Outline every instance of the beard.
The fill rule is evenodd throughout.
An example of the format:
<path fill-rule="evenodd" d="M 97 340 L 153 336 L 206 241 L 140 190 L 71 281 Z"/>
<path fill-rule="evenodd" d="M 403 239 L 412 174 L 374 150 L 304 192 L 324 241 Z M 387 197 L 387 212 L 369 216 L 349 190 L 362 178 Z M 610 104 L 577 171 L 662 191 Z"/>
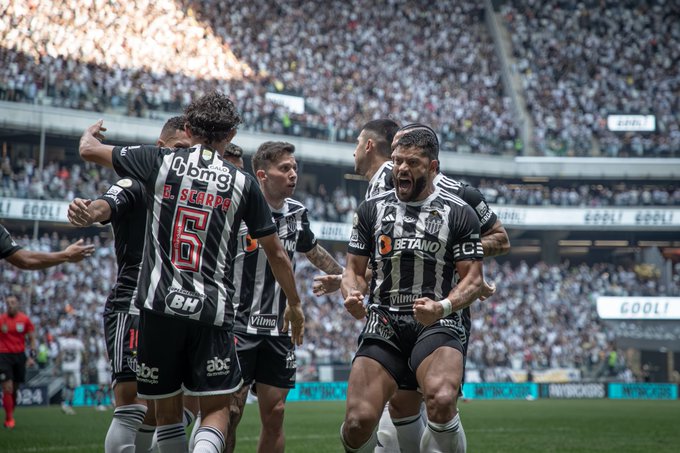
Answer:
<path fill-rule="evenodd" d="M 396 192 L 398 197 L 400 201 L 405 202 L 411 202 L 416 201 L 421 194 L 425 189 L 427 185 L 427 179 L 425 175 L 415 179 L 410 190 L 405 194 L 398 189 L 398 186 Z"/>

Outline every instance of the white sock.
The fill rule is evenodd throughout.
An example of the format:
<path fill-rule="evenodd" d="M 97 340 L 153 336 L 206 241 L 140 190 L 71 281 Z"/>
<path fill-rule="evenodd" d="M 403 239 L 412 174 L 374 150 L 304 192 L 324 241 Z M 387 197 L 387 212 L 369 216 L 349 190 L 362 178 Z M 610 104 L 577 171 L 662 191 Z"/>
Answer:
<path fill-rule="evenodd" d="M 195 418 L 194 425 L 190 434 L 189 443 L 189 451 L 193 451 L 195 444 L 195 438 L 197 430 L 200 428 L 202 418 L 201 415 L 200 411 L 199 411 Z"/>
<path fill-rule="evenodd" d="M 146 406 L 138 404 L 122 406 L 115 409 L 111 423 L 105 439 L 105 453 L 135 453 L 135 440 L 139 426 L 142 424 L 147 410 Z"/>
<path fill-rule="evenodd" d="M 137 435 L 135 440 L 136 452 L 150 452 L 155 433 L 156 427 L 151 425 L 141 424 L 138 429 Z"/>
<path fill-rule="evenodd" d="M 389 406 L 386 405 L 379 422 L 377 434 L 377 445 L 373 453 L 384 453 L 399 452 L 399 443 L 397 437 L 397 431 L 393 423 L 389 413 Z"/>
<path fill-rule="evenodd" d="M 420 453 L 420 443 L 425 427 L 420 413 L 413 416 L 396 419 L 392 419 L 397 435 L 397 444 L 399 449 L 389 451 L 401 451 L 401 453 Z"/>
<path fill-rule="evenodd" d="M 348 446 L 344 438 L 344 433 L 343 435 L 344 427 L 344 422 L 341 426 L 340 435 L 341 433 L 341 440 L 346 453 L 373 453 L 378 441 L 377 435 L 377 431 L 374 430 L 372 434 L 368 440 L 365 444 L 357 448 L 353 448 Z"/>
<path fill-rule="evenodd" d="M 466 453 L 466 438 L 458 413 L 454 418 L 446 423 L 440 424 L 429 421 L 423 433 L 420 444 L 420 450 L 424 452 L 435 453 Z"/>
<path fill-rule="evenodd" d="M 177 424 L 158 426 L 156 430 L 157 434 L 159 451 L 162 453 L 187 453 L 187 442 L 186 435 L 183 423 L 177 423 Z"/>
<path fill-rule="evenodd" d="M 195 418 L 194 414 L 188 409 L 185 407 L 183 410 L 183 419 L 185 428 L 191 425 Z"/>
<path fill-rule="evenodd" d="M 195 437 L 195 445 L 192 453 L 222 453 L 222 452 L 226 446 L 223 433 L 219 430 L 210 426 L 201 426 L 197 431 Z"/>

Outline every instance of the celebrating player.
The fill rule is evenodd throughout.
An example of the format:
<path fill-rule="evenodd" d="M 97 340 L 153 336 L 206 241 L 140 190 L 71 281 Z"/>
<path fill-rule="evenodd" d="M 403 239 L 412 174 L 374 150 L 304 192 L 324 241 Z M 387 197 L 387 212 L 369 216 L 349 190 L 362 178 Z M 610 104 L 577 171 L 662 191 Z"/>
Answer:
<path fill-rule="evenodd" d="M 234 238 L 243 219 L 251 236 L 262 245 L 276 277 L 287 296 L 284 330 L 291 326 L 293 343 L 298 344 L 302 342 L 304 319 L 288 255 L 278 239 L 266 201 L 254 179 L 223 160 L 222 152 L 236 133 L 240 118 L 231 100 L 222 94 L 213 91 L 192 102 L 185 111 L 190 148 L 171 149 L 146 146 L 114 147 L 102 144 L 104 130 L 101 120 L 86 130 L 81 139 L 80 154 L 86 160 L 114 168 L 119 175 L 139 180 L 147 190 L 147 219 L 145 252 L 137 288 L 136 306 L 141 309 L 137 379 L 139 396 L 156 400 L 158 444 L 161 452 L 186 451 L 186 437 L 182 423 L 182 391 L 198 396 L 202 418 L 201 427 L 197 431 L 194 451 L 220 453 L 223 448 L 231 394 L 241 386 L 242 381 L 233 341 L 233 284 L 230 280 Z"/>
<path fill-rule="evenodd" d="M 281 331 L 284 322 L 283 315 L 286 304 L 286 296 L 276 283 L 272 270 L 256 240 L 250 237 L 245 226 L 239 231 L 238 252 L 234 267 L 235 271 L 234 280 L 236 289 L 233 301 L 238 305 L 235 324 L 236 345 L 245 385 L 235 395 L 230 427 L 234 432 L 242 414 L 249 388 L 256 383 L 262 426 L 258 447 L 259 452 L 284 452 L 283 422 L 285 401 L 289 390 L 295 386 L 296 361 L 294 345 L 288 333 Z M 294 264 L 295 251 L 303 253 L 317 268 L 329 274 L 341 274 L 343 269 L 317 241 L 310 228 L 306 207 L 291 197 L 297 184 L 297 165 L 294 155 L 294 145 L 284 142 L 266 142 L 260 146 L 252 159 L 252 166 L 265 198 L 272 212 L 278 235 Z M 235 436 L 229 436 L 227 452 L 234 452 Z"/>

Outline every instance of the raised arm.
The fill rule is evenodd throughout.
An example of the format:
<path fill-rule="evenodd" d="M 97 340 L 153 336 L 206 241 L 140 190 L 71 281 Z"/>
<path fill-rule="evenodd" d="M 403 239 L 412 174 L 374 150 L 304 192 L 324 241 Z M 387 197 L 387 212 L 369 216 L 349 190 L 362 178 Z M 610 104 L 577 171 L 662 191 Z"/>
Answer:
<path fill-rule="evenodd" d="M 295 345 L 301 345 L 303 341 L 304 331 L 304 314 L 302 310 L 299 296 L 295 284 L 295 280 L 293 268 L 287 253 L 283 247 L 276 232 L 271 234 L 257 239 L 265 252 L 274 276 L 286 295 L 287 301 L 287 305 L 284 316 L 284 322 L 283 331 L 287 331 L 289 322 L 292 330 L 292 339 Z"/>
<path fill-rule="evenodd" d="M 80 139 L 79 152 L 82 159 L 109 168 L 113 168 L 112 158 L 113 146 L 103 144 L 104 137 L 103 132 L 107 130 L 103 126 L 103 120 L 99 120 L 98 122 L 86 129 Z"/>

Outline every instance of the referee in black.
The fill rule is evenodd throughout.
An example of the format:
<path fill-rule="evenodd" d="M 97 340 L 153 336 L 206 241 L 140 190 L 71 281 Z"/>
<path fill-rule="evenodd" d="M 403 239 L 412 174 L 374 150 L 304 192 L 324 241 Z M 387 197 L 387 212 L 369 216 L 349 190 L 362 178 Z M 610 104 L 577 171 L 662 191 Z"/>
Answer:
<path fill-rule="evenodd" d="M 185 111 L 187 132 L 192 148 L 173 149 L 144 146 L 115 147 L 102 144 L 104 127 L 101 120 L 86 130 L 80 141 L 80 155 L 85 160 L 115 169 L 120 176 L 137 179 L 146 187 L 147 218 L 145 247 L 135 303 L 141 311 L 137 377 L 139 397 L 155 400 L 159 449 L 162 453 L 186 452 L 186 437 L 182 423 L 182 392 L 199 397 L 202 422 L 195 438 L 195 452 L 221 453 L 225 445 L 224 434 L 228 418 L 227 411 L 231 395 L 243 384 L 233 341 L 233 284 L 230 280 L 236 234 L 241 221 L 245 222 L 252 237 L 257 239 L 265 251 L 277 278 L 287 297 L 284 330 L 290 323 L 294 344 L 302 344 L 304 318 L 294 281 L 293 269 L 276 232 L 270 211 L 256 181 L 250 176 L 225 161 L 222 157 L 225 147 L 235 135 L 241 119 L 232 101 L 221 93 L 211 92 L 192 102 Z"/>

